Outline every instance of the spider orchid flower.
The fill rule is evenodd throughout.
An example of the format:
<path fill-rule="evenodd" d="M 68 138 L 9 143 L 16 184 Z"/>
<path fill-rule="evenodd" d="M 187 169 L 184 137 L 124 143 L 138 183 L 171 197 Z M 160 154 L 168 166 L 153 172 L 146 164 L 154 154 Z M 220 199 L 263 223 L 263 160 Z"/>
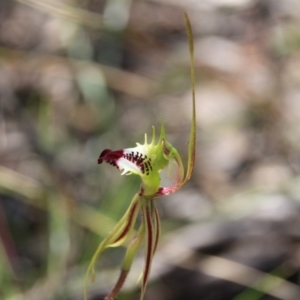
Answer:
<path fill-rule="evenodd" d="M 158 211 L 156 207 L 154 199 L 159 196 L 169 195 L 182 187 L 190 178 L 193 171 L 195 158 L 196 126 L 195 99 L 195 91 L 194 84 L 195 80 L 194 69 L 194 56 L 192 30 L 187 14 L 185 14 L 185 18 L 190 50 L 192 91 L 192 122 L 188 150 L 188 164 L 185 172 L 184 167 L 180 156 L 178 152 L 166 139 L 164 126 L 162 123 L 160 136 L 156 144 L 156 139 L 155 128 L 153 127 L 152 141 L 148 143 L 146 133 L 144 144 L 137 143 L 137 147 L 117 150 L 115 151 L 108 149 L 103 150 L 98 159 L 98 164 L 105 162 L 115 167 L 121 171 L 121 175 L 129 175 L 134 174 L 140 176 L 141 180 L 140 190 L 134 196 L 129 207 L 124 215 L 104 240 L 99 245 L 91 261 L 86 274 L 84 298 L 87 300 L 87 283 L 89 278 L 95 279 L 95 264 L 98 257 L 107 247 L 116 247 L 124 244 L 132 235 L 139 214 L 142 213 L 142 220 L 134 237 L 127 247 L 120 274 L 118 279 L 112 291 L 106 296 L 105 300 L 113 300 L 119 292 L 123 285 L 130 270 L 133 261 L 143 241 L 146 240 L 145 263 L 142 277 L 141 300 L 143 299 L 145 292 L 150 272 L 152 260 L 155 253 L 160 235 L 160 220 Z M 172 186 L 164 187 L 160 186 L 160 172 L 166 168 L 169 164 L 175 162 L 176 167 L 175 182 Z"/>

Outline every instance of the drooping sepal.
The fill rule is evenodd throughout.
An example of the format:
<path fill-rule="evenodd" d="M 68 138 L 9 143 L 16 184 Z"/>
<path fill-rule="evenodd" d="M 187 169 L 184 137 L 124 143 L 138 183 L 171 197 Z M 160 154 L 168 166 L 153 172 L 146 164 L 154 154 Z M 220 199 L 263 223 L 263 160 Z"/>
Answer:
<path fill-rule="evenodd" d="M 119 277 L 114 287 L 110 293 L 106 296 L 105 300 L 114 300 L 124 283 L 131 268 L 134 259 L 140 247 L 145 235 L 145 228 L 144 223 L 142 223 L 135 237 L 130 244 L 127 249 L 123 262 Z"/>
<path fill-rule="evenodd" d="M 116 247 L 122 245 L 127 239 L 130 235 L 134 228 L 138 214 L 140 210 L 141 206 L 141 201 L 139 201 L 140 196 L 137 193 L 132 200 L 131 204 L 122 218 L 115 226 L 105 239 L 101 242 L 93 256 L 89 265 L 85 276 L 84 293 L 84 299 L 86 300 L 88 299 L 87 294 L 87 288 L 90 277 L 93 282 L 95 278 L 95 264 L 98 258 L 103 252 L 106 248 L 111 247 Z"/>
<path fill-rule="evenodd" d="M 146 199 L 144 201 L 144 205 L 142 205 L 143 218 L 143 222 L 146 230 L 146 239 L 145 260 L 145 264 L 142 276 L 142 280 L 141 295 L 140 300 L 143 299 L 148 282 L 150 272 L 152 263 L 153 257 L 156 251 L 160 234 L 160 221 L 158 212 L 154 201 Z"/>

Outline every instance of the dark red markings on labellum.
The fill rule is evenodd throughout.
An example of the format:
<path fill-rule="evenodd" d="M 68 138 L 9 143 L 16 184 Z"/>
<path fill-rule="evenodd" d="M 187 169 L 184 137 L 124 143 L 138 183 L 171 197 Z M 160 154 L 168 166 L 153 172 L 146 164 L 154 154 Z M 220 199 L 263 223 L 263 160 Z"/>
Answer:
<path fill-rule="evenodd" d="M 151 158 L 149 158 L 141 153 L 132 151 L 130 152 L 126 152 L 123 150 L 119 150 L 113 151 L 109 149 L 104 149 L 101 153 L 98 159 L 98 164 L 100 164 L 104 161 L 119 169 L 117 162 L 120 158 L 123 158 L 133 163 L 140 169 L 143 174 L 149 175 L 152 170 Z"/>
<path fill-rule="evenodd" d="M 98 164 L 100 164 L 104 161 L 105 161 L 113 166 L 118 167 L 116 163 L 116 161 L 122 157 L 123 157 L 123 155 L 124 151 L 122 150 L 113 151 L 109 149 L 106 149 L 102 151 L 98 159 Z"/>
<path fill-rule="evenodd" d="M 131 151 L 133 152 L 125 153 L 123 157 L 129 161 L 130 161 L 136 164 L 140 169 L 143 174 L 146 172 L 147 175 L 149 175 L 151 169 L 152 172 L 151 159 L 151 158 L 148 159 L 146 155 L 144 155 L 141 153 Z"/>

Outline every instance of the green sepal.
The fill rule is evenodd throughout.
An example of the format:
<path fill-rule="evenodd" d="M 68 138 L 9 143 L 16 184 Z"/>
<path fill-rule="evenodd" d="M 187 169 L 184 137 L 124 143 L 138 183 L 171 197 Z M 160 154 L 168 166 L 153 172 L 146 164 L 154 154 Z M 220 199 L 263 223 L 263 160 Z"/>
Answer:
<path fill-rule="evenodd" d="M 86 300 L 88 299 L 87 294 L 87 290 L 89 279 L 93 281 L 95 280 L 95 265 L 98 258 L 106 248 L 111 247 L 115 247 L 119 246 L 125 242 L 130 235 L 133 230 L 140 207 L 141 203 L 139 200 L 139 196 L 137 193 L 132 200 L 130 206 L 122 218 L 115 226 L 113 229 L 108 235 L 99 245 L 91 260 L 85 275 L 84 292 L 84 299 Z"/>

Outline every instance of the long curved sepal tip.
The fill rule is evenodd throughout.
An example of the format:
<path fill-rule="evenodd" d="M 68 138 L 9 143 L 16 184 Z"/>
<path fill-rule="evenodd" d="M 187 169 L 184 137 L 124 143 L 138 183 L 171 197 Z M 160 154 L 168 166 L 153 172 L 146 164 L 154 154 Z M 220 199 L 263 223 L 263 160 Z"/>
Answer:
<path fill-rule="evenodd" d="M 190 61 L 190 71 L 192 90 L 192 121 L 189 139 L 188 154 L 188 163 L 185 178 L 182 184 L 183 185 L 189 180 L 192 174 L 194 168 L 195 162 L 195 157 L 196 135 L 196 116 L 195 93 L 195 69 L 194 48 L 194 44 L 192 28 L 190 22 L 188 15 L 184 13 L 185 20 L 188 39 L 189 43 Z"/>

